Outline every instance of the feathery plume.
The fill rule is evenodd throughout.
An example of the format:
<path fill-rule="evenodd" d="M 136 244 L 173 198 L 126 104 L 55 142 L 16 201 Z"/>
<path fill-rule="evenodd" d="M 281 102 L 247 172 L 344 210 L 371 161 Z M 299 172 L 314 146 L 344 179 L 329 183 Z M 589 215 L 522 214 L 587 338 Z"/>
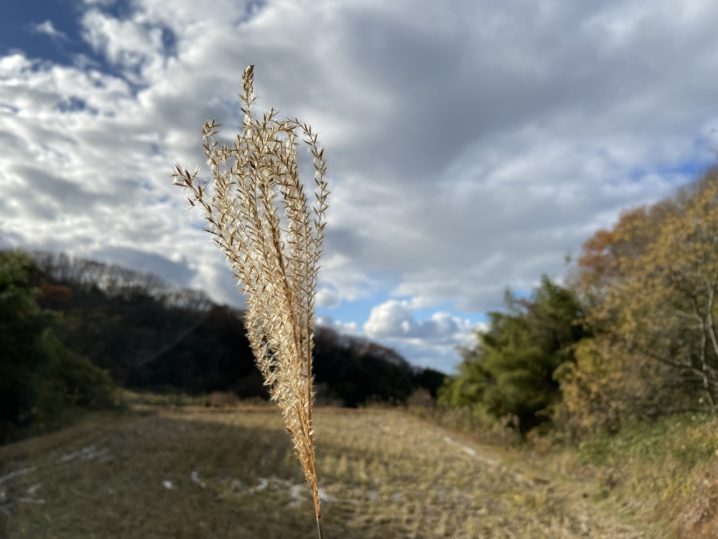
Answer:
<path fill-rule="evenodd" d="M 221 125 L 210 119 L 203 126 L 203 146 L 212 177 L 211 185 L 199 180 L 197 170 L 191 172 L 177 165 L 172 176 L 176 184 L 188 189 L 190 205 L 203 208 L 212 239 L 225 254 L 249 303 L 245 321 L 249 342 L 272 399 L 278 404 L 312 493 L 319 537 L 322 538 L 321 513 L 315 458 L 312 415 L 314 397 L 312 365 L 315 291 L 323 242 L 328 195 L 324 152 L 310 126 L 296 119 L 279 120 L 274 109 L 256 116 L 251 109 L 255 99 L 253 87 L 254 66 L 250 65 L 244 72 L 241 99 L 244 116 L 242 130 L 231 145 L 220 144 L 215 138 Z M 305 143 L 313 159 L 314 175 L 314 202 L 311 206 L 299 176 L 298 155 L 299 138 Z"/>

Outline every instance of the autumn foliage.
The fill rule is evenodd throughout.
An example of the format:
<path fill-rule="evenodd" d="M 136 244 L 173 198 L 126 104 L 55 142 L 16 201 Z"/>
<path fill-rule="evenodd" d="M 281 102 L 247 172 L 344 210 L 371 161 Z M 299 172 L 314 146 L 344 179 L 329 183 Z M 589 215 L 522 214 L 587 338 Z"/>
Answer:
<path fill-rule="evenodd" d="M 574 436 L 601 429 L 615 430 L 629 418 L 650 418 L 687 410 L 707 409 L 715 412 L 718 399 L 718 305 L 718 171 L 715 167 L 668 199 L 624 212 L 612 228 L 598 231 L 586 241 L 572 278 L 568 279 L 566 292 L 576 295 L 575 317 L 553 318 L 566 326 L 561 331 L 544 327 L 539 334 L 519 329 L 520 336 L 513 335 L 511 352 L 497 355 L 495 345 L 497 334 L 506 339 L 506 315 L 493 315 L 489 329 L 479 335 L 479 345 L 466 358 L 458 377 L 452 381 L 444 392 L 446 403 L 463 388 L 488 385 L 470 405 L 486 407 L 498 417 L 517 414 L 505 405 L 487 402 L 486 395 L 497 395 L 496 386 L 503 384 L 503 395 L 529 395 L 555 384 L 558 393 L 545 401 L 539 415 L 550 418 L 554 426 Z M 522 358 L 524 372 L 545 372 L 546 362 L 536 361 L 536 347 L 550 335 L 573 335 L 573 339 L 556 340 L 558 350 L 548 375 L 529 388 L 517 386 L 506 389 L 507 377 L 487 377 L 486 371 L 503 372 Z M 550 303 L 538 301 L 544 282 L 527 301 L 527 312 L 544 311 L 543 320 L 552 313 Z M 525 386 L 527 377 L 513 377 Z"/>
<path fill-rule="evenodd" d="M 625 213 L 613 229 L 599 232 L 586 243 L 581 259 L 578 287 L 591 307 L 587 321 L 595 330 L 594 341 L 581 347 L 575 364 L 567 367 L 563 381 L 565 411 L 571 426 L 580 429 L 603 425 L 614 427 L 626 416 L 653 416 L 706 406 L 714 411 L 718 384 L 718 343 L 715 320 L 716 308 L 715 298 L 718 284 L 718 172 L 713 168 L 697 182 L 681 191 L 674 197 L 654 205 Z"/>

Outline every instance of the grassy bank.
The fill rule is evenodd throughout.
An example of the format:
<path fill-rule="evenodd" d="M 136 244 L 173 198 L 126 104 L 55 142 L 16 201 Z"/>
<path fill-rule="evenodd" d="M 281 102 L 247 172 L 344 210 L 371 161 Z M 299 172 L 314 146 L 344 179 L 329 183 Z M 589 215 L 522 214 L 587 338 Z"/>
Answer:
<path fill-rule="evenodd" d="M 651 423 L 638 423 L 626 425 L 619 433 L 596 435 L 583 441 L 575 448 L 560 448 L 540 444 L 532 450 L 554 470 L 585 480 L 596 479 L 600 485 L 593 498 L 620 512 L 620 517 L 626 520 L 653 523 L 651 531 L 653 537 L 682 538 L 718 538 L 718 418 L 709 415 L 686 414 L 667 418 Z"/>

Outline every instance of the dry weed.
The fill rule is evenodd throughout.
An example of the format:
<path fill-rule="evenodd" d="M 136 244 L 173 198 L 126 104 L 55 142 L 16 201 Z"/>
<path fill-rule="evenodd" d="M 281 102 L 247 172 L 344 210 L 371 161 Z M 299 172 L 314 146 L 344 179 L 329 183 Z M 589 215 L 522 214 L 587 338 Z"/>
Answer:
<path fill-rule="evenodd" d="M 325 179 L 326 167 L 323 151 L 309 125 L 298 120 L 278 120 L 275 109 L 256 117 L 251 108 L 255 100 L 253 89 L 253 65 L 244 71 L 241 99 L 244 116 L 243 129 L 232 145 L 219 144 L 216 139 L 220 124 L 208 119 L 203 128 L 204 149 L 212 175 L 211 187 L 197 178 L 198 171 L 191 172 L 178 165 L 173 175 L 175 183 L 189 190 L 189 204 L 203 207 L 214 241 L 225 254 L 248 301 L 246 324 L 249 341 L 272 398 L 279 405 L 312 493 L 319 535 L 321 539 L 321 516 L 313 440 L 312 411 L 314 397 L 312 366 L 313 340 L 313 312 L 319 260 L 322 249 L 328 193 Z M 300 177 L 297 150 L 299 138 L 303 138 L 313 158 L 315 190 L 315 202 L 311 208 Z"/>

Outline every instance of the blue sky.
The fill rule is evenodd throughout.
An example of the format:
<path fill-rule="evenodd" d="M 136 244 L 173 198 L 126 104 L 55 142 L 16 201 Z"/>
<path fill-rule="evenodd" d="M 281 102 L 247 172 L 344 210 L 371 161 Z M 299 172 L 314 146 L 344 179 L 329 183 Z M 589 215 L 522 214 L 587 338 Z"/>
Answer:
<path fill-rule="evenodd" d="M 2 8 L 0 39 L 0 244 L 61 251 L 154 272 L 179 286 L 205 289 L 216 301 L 243 304 L 225 262 L 202 231 L 201 220 L 168 178 L 174 163 L 203 166 L 198 128 L 208 116 L 218 119 L 230 133 L 241 122 L 237 95 L 244 66 L 254 63 L 259 109 L 272 106 L 312 124 L 326 150 L 332 195 L 318 298 L 320 321 L 341 331 L 366 336 L 397 349 L 413 362 L 450 372 L 459 361 L 456 346 L 471 344 L 488 311 L 499 308 L 507 286 L 525 295 L 544 273 L 561 279 L 566 255 L 577 255 L 583 241 L 599 228 L 610 225 L 622 209 L 655 201 L 692 179 L 715 158 L 718 3 L 696 0 L 613 0 L 597 3 L 544 0 L 529 3 L 458 0 L 450 5 L 438 0 L 271 0 L 266 2 L 227 0 L 99 0 L 9 1 Z"/>
<path fill-rule="evenodd" d="M 0 49 L 4 55 L 14 50 L 22 51 L 29 56 L 43 58 L 57 62 L 72 63 L 72 53 L 91 53 L 91 49 L 80 39 L 79 8 L 76 2 L 70 0 L 50 1 L 8 1 L 3 7 L 3 16 L 0 20 Z M 53 26 L 72 39 L 57 40 L 49 36 L 38 33 L 34 28 L 47 20 L 52 21 Z"/>

